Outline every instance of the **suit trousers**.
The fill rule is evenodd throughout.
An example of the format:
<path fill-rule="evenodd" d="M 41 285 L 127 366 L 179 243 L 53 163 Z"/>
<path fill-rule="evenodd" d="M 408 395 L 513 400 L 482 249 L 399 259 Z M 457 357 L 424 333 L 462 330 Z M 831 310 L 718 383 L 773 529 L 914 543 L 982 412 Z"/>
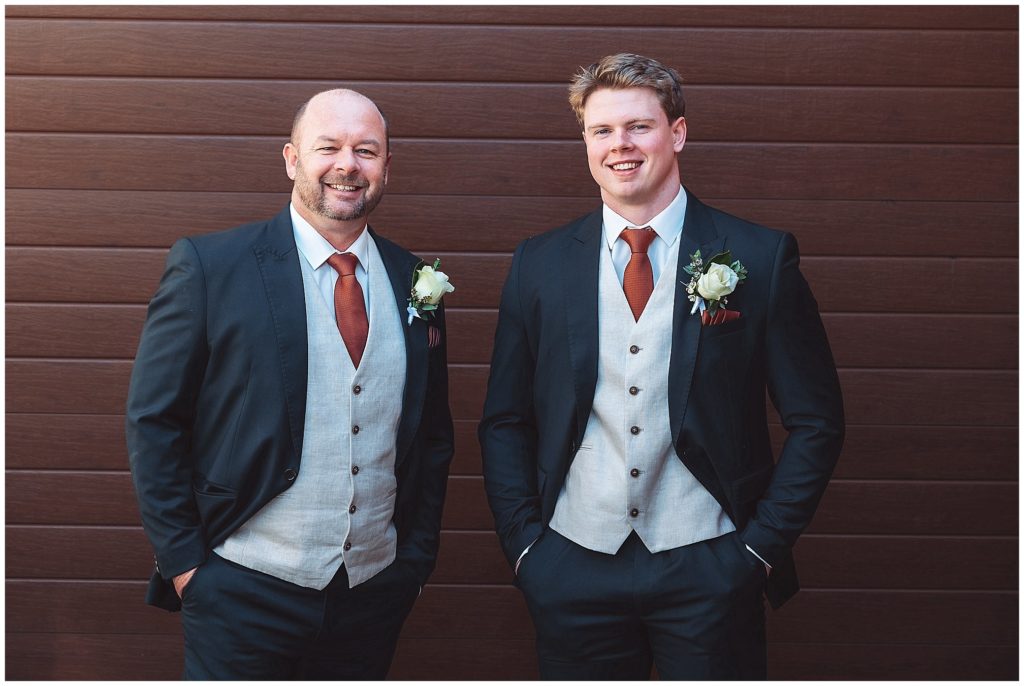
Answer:
<path fill-rule="evenodd" d="M 736 532 L 652 555 L 633 531 L 614 556 L 584 548 L 548 528 L 521 561 L 518 580 L 534 622 L 541 679 L 576 680 L 608 679 L 641 680 L 650 678 L 653 663 L 661 680 L 753 680 L 766 678 L 766 642 L 763 591 L 767 574 L 761 561 L 747 550 Z"/>
<path fill-rule="evenodd" d="M 344 565 L 324 590 L 307 589 L 237 564 L 212 553 L 183 590 L 182 617 L 185 645 L 185 680 L 341 679 L 346 680 L 379 680 L 386 677 L 401 628 L 420 590 L 412 570 L 397 561 L 364 583 L 350 589 Z"/>

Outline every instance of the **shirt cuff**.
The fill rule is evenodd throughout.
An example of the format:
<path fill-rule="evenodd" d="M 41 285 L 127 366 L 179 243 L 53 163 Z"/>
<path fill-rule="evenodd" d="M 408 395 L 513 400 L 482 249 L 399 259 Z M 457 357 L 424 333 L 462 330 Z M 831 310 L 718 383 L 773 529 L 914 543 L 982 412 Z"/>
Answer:
<path fill-rule="evenodd" d="M 745 544 L 746 549 L 761 561 L 767 566 L 769 570 L 772 569 L 772 565 L 771 565 L 755 551 L 748 545 Z M 518 569 L 518 562 L 517 567 Z"/>
<path fill-rule="evenodd" d="M 514 575 L 518 577 L 518 571 L 522 560 L 526 555 L 538 539 L 534 539 L 534 541 L 529 544 L 520 555 L 517 560 L 514 569 Z"/>

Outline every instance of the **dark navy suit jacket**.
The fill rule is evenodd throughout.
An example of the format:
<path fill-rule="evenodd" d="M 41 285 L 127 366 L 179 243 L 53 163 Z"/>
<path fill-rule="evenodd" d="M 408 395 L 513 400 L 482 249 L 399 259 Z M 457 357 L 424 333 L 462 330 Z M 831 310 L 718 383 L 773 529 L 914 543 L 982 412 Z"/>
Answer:
<path fill-rule="evenodd" d="M 145 530 L 155 550 L 156 570 L 151 579 L 146 601 L 173 611 L 181 607 L 170 579 L 204 562 L 210 551 L 294 481 L 301 467 L 307 379 L 307 329 L 302 275 L 288 207 L 274 218 L 219 233 L 180 240 L 171 248 L 162 280 L 150 304 L 130 382 L 126 418 L 130 467 Z M 422 586 L 433 569 L 438 549 L 441 515 L 453 445 L 453 426 L 449 410 L 444 309 L 429 324 L 440 328 L 440 344 L 428 346 L 428 324 L 419 318 L 406 325 L 405 313 L 417 257 L 371 231 L 393 288 L 405 338 L 407 370 L 395 465 L 398 487 L 394 518 L 398 535 L 397 560 L 411 567 Z"/>
<path fill-rule="evenodd" d="M 798 247 L 793 236 L 754 225 L 708 206 L 689 193 L 679 253 L 667 400 L 676 455 L 733 519 L 743 541 L 773 566 L 765 593 L 776 608 L 799 589 L 791 548 L 813 515 L 839 455 L 844 435 L 843 408 L 838 378 L 817 305 L 799 269 Z M 502 296 L 486 402 L 479 430 L 487 495 L 503 550 L 511 565 L 546 526 L 590 417 L 597 379 L 599 346 L 614 343 L 598 340 L 598 268 L 602 237 L 602 214 L 599 210 L 564 227 L 527 240 L 517 247 Z M 740 311 L 740 318 L 720 325 L 703 327 L 685 291 L 689 278 L 683 270 L 697 249 L 705 259 L 728 249 L 748 269 L 748 278 L 729 298 L 728 308 Z M 770 445 L 765 396 L 767 390 L 789 435 L 776 462 Z"/>

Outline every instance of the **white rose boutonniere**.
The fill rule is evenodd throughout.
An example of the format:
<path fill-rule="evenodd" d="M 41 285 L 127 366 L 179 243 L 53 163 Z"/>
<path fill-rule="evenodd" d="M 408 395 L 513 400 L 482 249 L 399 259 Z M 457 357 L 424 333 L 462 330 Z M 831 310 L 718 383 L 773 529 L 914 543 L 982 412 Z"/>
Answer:
<path fill-rule="evenodd" d="M 440 259 L 435 259 L 433 266 L 426 265 L 420 262 L 413 272 L 411 293 L 407 310 L 408 314 L 408 325 L 412 324 L 414 318 L 426 320 L 432 318 L 444 295 L 455 290 L 454 286 L 450 283 L 448 275 L 438 269 L 441 263 Z"/>
<path fill-rule="evenodd" d="M 702 321 L 713 318 L 719 310 L 725 310 L 729 295 L 747 278 L 747 269 L 737 260 L 733 260 L 730 251 L 719 253 L 706 261 L 702 259 L 699 249 L 691 257 L 691 263 L 683 270 L 692 278 L 686 287 L 689 300 L 694 303 L 690 313 L 701 312 Z M 718 316 L 718 321 L 724 318 Z"/>

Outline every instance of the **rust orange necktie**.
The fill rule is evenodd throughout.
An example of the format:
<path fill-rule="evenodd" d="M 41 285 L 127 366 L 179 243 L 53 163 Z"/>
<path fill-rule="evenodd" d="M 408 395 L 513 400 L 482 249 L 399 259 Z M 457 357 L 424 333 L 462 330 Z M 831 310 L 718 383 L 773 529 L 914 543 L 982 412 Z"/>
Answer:
<path fill-rule="evenodd" d="M 334 300 L 337 325 L 354 366 L 358 368 L 368 337 L 368 319 L 362 289 L 355 275 L 358 258 L 350 253 L 339 254 L 335 253 L 326 261 L 339 275 L 334 287 Z"/>
<path fill-rule="evenodd" d="M 638 321 L 653 291 L 654 285 L 652 267 L 647 252 L 650 245 L 657 233 L 649 227 L 636 229 L 624 228 L 619 237 L 626 242 L 631 251 L 631 256 L 623 275 L 623 287 L 626 297 L 635 320 Z"/>

